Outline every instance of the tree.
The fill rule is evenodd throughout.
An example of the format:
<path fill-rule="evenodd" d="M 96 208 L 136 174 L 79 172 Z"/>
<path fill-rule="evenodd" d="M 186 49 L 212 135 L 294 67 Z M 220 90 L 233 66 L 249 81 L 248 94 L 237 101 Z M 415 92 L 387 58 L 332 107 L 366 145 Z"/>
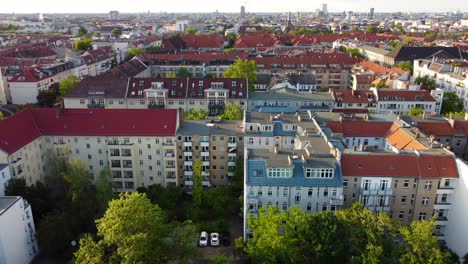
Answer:
<path fill-rule="evenodd" d="M 227 36 L 229 43 L 228 47 L 226 48 L 232 48 L 234 45 L 237 38 L 237 34 L 231 33 L 230 32 Z"/>
<path fill-rule="evenodd" d="M 199 108 L 193 108 L 184 114 L 184 119 L 189 120 L 204 120 L 208 114 L 207 111 Z"/>
<path fill-rule="evenodd" d="M 4 115 L 3 112 L 0 112 L 0 120 L 3 120 L 4 119 Z"/>
<path fill-rule="evenodd" d="M 156 53 L 159 49 L 159 47 L 157 46 L 150 46 L 146 48 L 145 49 L 145 53 L 151 53 L 149 54 Z"/>
<path fill-rule="evenodd" d="M 177 224 L 173 231 L 171 238 L 171 251 L 174 255 L 175 258 L 180 259 L 184 259 L 188 257 L 192 257 L 198 253 L 197 249 L 196 242 L 198 238 L 198 231 L 196 226 L 189 220 L 188 220 L 183 223 Z"/>
<path fill-rule="evenodd" d="M 412 107 L 408 113 L 411 116 L 422 116 L 424 112 L 425 111 L 421 108 L 417 107 Z"/>
<path fill-rule="evenodd" d="M 96 180 L 96 192 L 97 200 L 99 204 L 99 211 L 103 213 L 104 213 L 108 206 L 108 202 L 113 199 L 114 195 L 112 188 L 112 177 L 111 172 L 109 166 L 106 166 L 100 173 L 97 179 Z"/>
<path fill-rule="evenodd" d="M 188 27 L 185 31 L 185 33 L 190 34 L 194 34 L 198 32 L 198 31 L 197 29 L 192 27 Z"/>
<path fill-rule="evenodd" d="M 459 98 L 457 94 L 453 92 L 445 92 L 443 98 L 441 110 L 441 114 L 446 115 L 452 113 L 463 112 L 464 108 L 463 100 Z"/>
<path fill-rule="evenodd" d="M 186 68 L 185 67 L 182 67 L 178 68 L 178 69 L 175 74 L 177 75 L 175 76 L 179 78 L 184 77 L 190 77 L 188 78 L 192 77 L 192 73 Z"/>
<path fill-rule="evenodd" d="M 209 263 L 212 264 L 232 264 L 233 262 L 225 255 L 217 255 L 219 254 L 212 256 Z"/>
<path fill-rule="evenodd" d="M 405 71 L 407 71 L 411 73 L 413 73 L 413 64 L 411 62 L 407 61 L 405 62 L 400 62 L 395 65 L 395 67 L 396 67 Z"/>
<path fill-rule="evenodd" d="M 241 107 L 234 102 L 232 102 L 225 105 L 224 112 L 220 117 L 221 119 L 226 120 L 242 120 L 243 116 L 243 110 L 240 108 Z"/>
<path fill-rule="evenodd" d="M 200 208 L 202 202 L 203 188 L 202 181 L 203 183 L 202 168 L 203 164 L 201 160 L 199 159 L 198 159 L 194 161 L 193 168 L 193 189 L 192 194 L 194 203 L 194 207 L 199 208 Z"/>
<path fill-rule="evenodd" d="M 53 107 L 54 103 L 56 102 L 57 98 L 59 95 L 59 88 L 57 83 L 55 83 L 50 86 L 48 90 L 40 90 L 37 96 L 37 105 L 41 107 Z"/>
<path fill-rule="evenodd" d="M 92 48 L 91 39 L 86 38 L 82 38 L 82 39 L 75 41 L 75 51 L 80 51 L 82 52 L 93 49 Z"/>
<path fill-rule="evenodd" d="M 81 26 L 80 26 L 78 30 L 78 32 L 77 36 L 80 37 L 87 34 L 88 33 L 87 29 Z"/>
<path fill-rule="evenodd" d="M 420 85 L 422 89 L 424 89 L 430 91 L 435 89 L 436 88 L 436 84 L 435 80 L 430 77 L 426 75 L 426 76 L 421 77 L 417 77 L 415 80 L 416 84 Z"/>
<path fill-rule="evenodd" d="M 376 33 L 378 32 L 378 28 L 375 26 L 368 26 L 365 31 L 365 32 L 370 33 Z"/>
<path fill-rule="evenodd" d="M 364 57 L 360 52 L 358 48 L 347 48 L 347 52 L 350 53 L 351 56 L 357 58 L 364 58 Z"/>
<path fill-rule="evenodd" d="M 257 69 L 256 62 L 252 60 L 251 61 L 247 60 L 238 59 L 231 65 L 228 68 L 224 73 L 223 76 L 226 78 L 246 78 L 248 79 L 249 87 L 249 91 L 254 91 L 255 89 L 254 84 L 257 80 L 257 76 L 256 71 Z"/>
<path fill-rule="evenodd" d="M 112 28 L 111 35 L 115 37 L 119 37 L 122 33 L 122 30 L 119 28 L 114 28 L 113 30 Z"/>
<path fill-rule="evenodd" d="M 163 222 L 164 218 L 164 212 L 156 205 L 152 204 L 145 194 L 135 192 L 133 193 L 124 193 L 120 194 L 119 199 L 113 200 L 109 203 L 109 207 L 102 218 L 97 220 L 98 235 L 108 247 L 109 249 L 113 249 L 115 254 L 122 260 L 122 263 L 161 263 L 166 251 L 164 247 L 163 238 L 167 232 Z"/>
<path fill-rule="evenodd" d="M 37 232 L 37 236 L 39 244 L 41 248 L 41 252 L 46 255 L 60 255 L 64 253 L 69 246 L 71 241 L 75 239 L 70 223 L 73 222 L 73 219 L 67 217 L 65 213 L 56 211 L 51 213 L 47 214 L 41 222 Z"/>
<path fill-rule="evenodd" d="M 136 56 L 138 56 L 144 54 L 145 51 L 141 48 L 130 48 L 128 58 L 130 59 Z"/>
<path fill-rule="evenodd" d="M 74 263 L 81 264 L 81 263 L 98 264 L 102 264 L 105 257 L 105 249 L 102 243 L 98 243 L 94 241 L 93 237 L 89 234 L 85 234 L 79 241 L 79 248 L 74 254 Z"/>
<path fill-rule="evenodd" d="M 60 95 L 63 96 L 67 95 L 70 91 L 74 89 L 80 82 L 81 81 L 80 78 L 74 75 L 70 75 L 68 76 L 60 82 L 59 87 Z"/>
<path fill-rule="evenodd" d="M 430 221 L 415 221 L 411 223 L 410 227 L 402 227 L 400 231 L 405 243 L 404 251 L 399 261 L 403 264 L 409 263 L 413 264 L 434 263 L 447 263 L 451 255 L 443 251 L 440 247 L 437 238 L 433 235 L 433 231 L 436 225 L 435 220 L 431 219 Z"/>

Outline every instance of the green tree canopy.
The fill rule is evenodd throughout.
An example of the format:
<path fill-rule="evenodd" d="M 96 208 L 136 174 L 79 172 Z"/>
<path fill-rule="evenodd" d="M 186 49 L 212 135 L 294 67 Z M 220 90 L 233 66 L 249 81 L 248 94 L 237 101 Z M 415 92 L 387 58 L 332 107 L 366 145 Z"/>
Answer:
<path fill-rule="evenodd" d="M 435 89 L 436 88 L 436 84 L 435 80 L 430 77 L 426 75 L 426 76 L 421 77 L 417 77 L 415 80 L 416 84 L 420 85 L 422 89 L 424 89 L 430 91 Z"/>
<path fill-rule="evenodd" d="M 447 115 L 451 113 L 454 113 L 463 112 L 464 108 L 463 100 L 459 98 L 457 94 L 453 92 L 445 92 L 444 95 L 442 103 L 441 114 L 443 115 Z"/>
<path fill-rule="evenodd" d="M 103 217 L 96 221 L 99 239 L 97 243 L 105 246 L 107 251 L 106 258 L 115 259 L 120 259 L 122 263 L 161 263 L 167 251 L 164 247 L 163 239 L 167 233 L 164 223 L 164 214 L 160 208 L 156 205 L 152 204 L 145 194 L 136 192 L 121 194 L 118 200 L 113 200 L 109 203 L 109 207 Z M 74 257 L 83 259 L 80 263 L 91 263 L 96 260 L 93 255 L 86 253 L 90 249 L 98 253 L 101 252 L 96 244 L 91 242 L 89 238 L 85 237 L 83 242 Z M 109 259 L 101 259 L 101 263 L 110 263 Z"/>
<path fill-rule="evenodd" d="M 82 36 L 87 34 L 88 33 L 87 29 L 81 26 L 80 26 L 78 30 L 77 36 L 81 37 Z"/>
<path fill-rule="evenodd" d="M 109 166 L 106 166 L 100 173 L 96 180 L 96 191 L 97 201 L 99 204 L 99 212 L 104 213 L 108 206 L 108 202 L 112 200 L 114 196 L 114 194 L 112 188 L 112 177 L 111 172 Z"/>
<path fill-rule="evenodd" d="M 202 168 L 203 164 L 201 160 L 202 159 L 197 159 L 193 164 L 193 189 L 192 194 L 194 203 L 194 207 L 199 208 L 200 208 L 202 201 L 203 192 L 203 188 L 202 181 L 203 183 Z"/>
<path fill-rule="evenodd" d="M 411 73 L 413 73 L 413 64 L 411 62 L 407 61 L 405 62 L 400 62 L 396 64 L 395 63 L 395 67 L 396 67 L 405 71 L 407 71 Z"/>
<path fill-rule="evenodd" d="M 79 249 L 74 255 L 74 263 L 79 264 L 83 263 L 96 264 L 102 264 L 105 257 L 105 253 L 106 247 L 102 242 L 96 243 L 93 238 L 90 234 L 86 234 L 79 240 Z"/>
<path fill-rule="evenodd" d="M 193 108 L 186 112 L 185 111 L 184 118 L 187 120 L 204 120 L 208 114 L 207 111 L 199 108 Z"/>
<path fill-rule="evenodd" d="M 436 224 L 434 219 L 427 221 L 415 221 L 411 223 L 410 227 L 401 227 L 401 234 L 406 244 L 406 246 L 400 260 L 402 264 L 425 263 L 450 263 L 450 254 L 440 248 L 437 238 L 432 234 Z"/>
<path fill-rule="evenodd" d="M 178 259 L 183 259 L 194 256 L 198 253 L 196 242 L 198 238 L 199 233 L 197 227 L 189 220 L 184 222 L 176 225 L 176 226 L 173 230 L 171 237 L 171 241 L 170 248 L 171 246 L 171 251 L 174 255 L 173 258 Z"/>
<path fill-rule="evenodd" d="M 74 75 L 70 75 L 68 76 L 60 82 L 59 87 L 59 91 L 61 96 L 65 96 L 66 95 L 77 86 L 80 82 L 81 81 L 80 78 Z"/>
<path fill-rule="evenodd" d="M 217 254 L 217 255 L 212 256 L 209 263 L 212 264 L 232 264 L 233 262 L 225 255 L 221 255 Z"/>
<path fill-rule="evenodd" d="M 92 48 L 92 43 L 91 39 L 86 38 L 82 38 L 82 39 L 75 41 L 75 50 L 78 51 L 85 52 L 83 51 L 91 50 Z"/>
<path fill-rule="evenodd" d="M 365 32 L 370 33 L 376 33 L 378 32 L 378 28 L 375 26 L 368 26 L 365 31 Z"/>
<path fill-rule="evenodd" d="M 346 50 L 352 57 L 359 58 L 364 58 L 364 57 L 360 52 L 358 48 L 347 48 Z"/>
<path fill-rule="evenodd" d="M 425 111 L 421 108 L 417 107 L 412 107 L 408 113 L 411 116 L 422 116 L 424 112 Z"/>
<path fill-rule="evenodd" d="M 185 33 L 190 34 L 194 34 L 198 32 L 198 31 L 197 29 L 192 27 L 188 27 L 185 31 Z"/>
<path fill-rule="evenodd" d="M 224 112 L 220 117 L 221 119 L 226 120 L 242 120 L 243 118 L 243 111 L 239 105 L 234 102 L 232 102 L 225 105 Z"/>
<path fill-rule="evenodd" d="M 192 73 L 186 68 L 184 67 L 180 67 L 176 72 L 176 74 L 175 72 L 176 77 L 192 77 Z"/>
<path fill-rule="evenodd" d="M 118 28 L 114 28 L 113 30 L 112 28 L 111 35 L 115 37 L 119 37 L 122 33 L 122 30 Z"/>
<path fill-rule="evenodd" d="M 128 57 L 131 58 L 144 54 L 146 52 L 141 48 L 130 48 L 129 51 L 129 53 Z"/>
<path fill-rule="evenodd" d="M 257 80 L 257 76 L 256 71 L 257 69 L 256 62 L 252 60 L 251 61 L 238 59 L 239 60 L 236 60 L 234 64 L 230 65 L 223 75 L 226 78 L 247 78 L 249 83 L 249 91 L 254 91 L 255 89 L 254 84 Z"/>

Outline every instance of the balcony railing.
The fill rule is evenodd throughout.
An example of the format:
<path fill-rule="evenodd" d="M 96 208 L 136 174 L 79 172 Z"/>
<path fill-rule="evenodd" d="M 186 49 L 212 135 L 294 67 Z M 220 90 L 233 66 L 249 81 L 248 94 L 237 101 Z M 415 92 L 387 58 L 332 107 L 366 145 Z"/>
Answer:
<path fill-rule="evenodd" d="M 151 109 L 161 109 L 165 108 L 165 105 L 163 104 L 148 104 L 148 108 Z"/>
<path fill-rule="evenodd" d="M 105 105 L 100 103 L 91 103 L 86 106 L 89 108 L 105 108 Z"/>
<path fill-rule="evenodd" d="M 376 195 L 391 196 L 393 195 L 393 191 L 391 188 L 387 189 L 375 188 L 364 189 L 364 187 L 361 191 L 363 195 Z"/>

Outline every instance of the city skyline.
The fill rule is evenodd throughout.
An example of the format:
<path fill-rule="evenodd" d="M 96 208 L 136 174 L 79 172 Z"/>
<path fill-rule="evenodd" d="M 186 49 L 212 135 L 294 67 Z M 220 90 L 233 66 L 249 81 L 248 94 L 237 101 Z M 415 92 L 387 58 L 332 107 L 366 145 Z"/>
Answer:
<path fill-rule="evenodd" d="M 238 13 L 242 5 L 246 7 L 246 13 L 261 12 L 313 12 L 321 7 L 324 3 L 328 4 L 328 8 L 329 12 L 341 12 L 345 11 L 368 12 L 371 7 L 375 8 L 375 13 L 394 12 L 451 12 L 455 11 L 468 12 L 468 2 L 461 3 L 456 0 L 436 1 L 432 0 L 426 1 L 424 6 L 419 5 L 419 3 L 409 3 L 403 0 L 395 0 L 391 2 L 378 0 L 371 1 L 361 0 L 337 0 L 321 1 L 293 0 L 289 1 L 286 7 L 282 1 L 276 0 L 261 0 L 253 1 L 241 0 L 226 2 L 222 2 L 210 0 L 198 1 L 180 0 L 177 5 L 172 2 L 164 2 L 158 3 L 148 0 L 140 0 L 138 6 L 126 0 L 119 0 L 113 1 L 111 6 L 105 2 L 97 2 L 89 0 L 82 0 L 79 6 L 71 6 L 65 1 L 58 3 L 51 0 L 45 0 L 40 2 L 29 0 L 20 0 L 22 1 L 9 2 L 3 3 L 1 13 L 106 13 L 112 10 L 117 10 L 122 13 L 140 13 L 149 11 L 153 13 L 165 12 L 172 13 L 203 13 L 219 11 L 219 12 Z"/>

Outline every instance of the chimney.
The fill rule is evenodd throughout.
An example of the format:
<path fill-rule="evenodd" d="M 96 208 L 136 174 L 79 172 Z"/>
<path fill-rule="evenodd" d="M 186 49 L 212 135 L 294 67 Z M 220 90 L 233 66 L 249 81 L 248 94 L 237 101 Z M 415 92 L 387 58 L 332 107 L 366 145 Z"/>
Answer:
<path fill-rule="evenodd" d="M 365 147 L 365 146 L 361 144 L 360 146 L 359 144 L 359 151 L 362 152 L 364 151 Z"/>
<path fill-rule="evenodd" d="M 468 112 L 466 112 L 464 118 L 465 121 L 468 121 Z"/>
<path fill-rule="evenodd" d="M 274 149 L 274 153 L 275 155 L 278 154 L 278 147 L 275 146 Z"/>
<path fill-rule="evenodd" d="M 183 108 L 179 108 L 178 115 L 179 115 L 178 120 L 178 125 L 179 127 L 183 127 L 184 119 L 184 112 Z"/>
<path fill-rule="evenodd" d="M 455 118 L 454 120 L 452 113 L 449 117 L 448 121 L 452 128 L 454 128 Z M 466 118 L 466 115 L 465 116 Z"/>
<path fill-rule="evenodd" d="M 427 118 L 427 112 L 425 111 L 423 111 L 422 118 L 423 120 Z"/>
<path fill-rule="evenodd" d="M 356 97 L 356 93 L 354 89 L 351 89 L 352 93 L 353 98 L 355 95 Z"/>
<path fill-rule="evenodd" d="M 63 105 L 62 101 L 59 102 L 54 104 L 55 114 L 56 114 L 56 118 L 59 119 L 63 111 Z"/>

